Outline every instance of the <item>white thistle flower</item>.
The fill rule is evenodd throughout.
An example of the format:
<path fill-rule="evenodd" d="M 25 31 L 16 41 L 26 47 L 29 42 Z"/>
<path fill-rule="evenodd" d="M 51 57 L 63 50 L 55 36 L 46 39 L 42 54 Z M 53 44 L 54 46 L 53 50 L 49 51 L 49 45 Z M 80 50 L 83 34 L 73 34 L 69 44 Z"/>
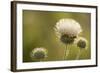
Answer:
<path fill-rule="evenodd" d="M 47 57 L 47 50 L 44 48 L 34 48 L 31 53 L 31 58 L 38 59 L 43 59 Z"/>
<path fill-rule="evenodd" d="M 81 31 L 82 33 L 82 31 L 81 27 L 79 23 L 73 19 L 62 19 L 58 21 L 55 27 L 56 32 L 60 35 L 68 34 L 66 35 L 70 36 L 77 36 Z"/>
<path fill-rule="evenodd" d="M 82 31 L 81 27 L 79 23 L 73 19 L 62 19 L 58 21 L 55 27 L 55 32 L 56 30 L 57 35 L 64 44 L 72 44 L 77 36 L 78 36 L 81 31 L 82 33 Z"/>
<path fill-rule="evenodd" d="M 87 47 L 88 44 L 86 39 L 82 37 L 80 37 L 76 39 L 75 43 L 77 46 L 78 47 L 82 49 L 87 49 L 88 45 Z"/>

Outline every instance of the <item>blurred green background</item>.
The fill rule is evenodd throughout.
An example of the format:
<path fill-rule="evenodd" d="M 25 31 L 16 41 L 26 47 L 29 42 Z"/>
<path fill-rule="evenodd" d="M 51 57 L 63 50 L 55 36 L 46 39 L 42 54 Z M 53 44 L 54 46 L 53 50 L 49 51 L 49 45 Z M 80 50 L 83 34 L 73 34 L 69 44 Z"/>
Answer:
<path fill-rule="evenodd" d="M 82 34 L 80 35 L 83 37 L 87 39 L 88 41 L 88 46 L 87 50 L 82 50 L 81 53 L 80 59 L 90 59 L 91 57 L 91 52 L 90 41 L 91 23 L 90 24 L 91 15 L 88 13 L 83 13 L 67 12 L 61 12 L 45 11 L 41 11 L 27 10 L 23 10 L 23 62 L 34 62 L 34 61 L 30 56 L 31 51 L 35 48 L 38 47 L 45 47 L 48 51 L 48 57 L 42 61 L 59 61 L 63 60 L 64 53 L 65 47 L 66 46 L 62 43 L 61 43 L 59 39 L 56 39 L 57 37 L 55 33 L 54 28 L 57 22 L 61 19 L 66 18 L 70 18 L 74 19 L 78 22 L 79 22 L 83 30 Z M 69 57 L 68 55 L 68 60 L 75 60 L 77 53 L 79 49 L 79 47 L 78 49 L 77 47 L 73 45 L 68 47 L 71 49 L 70 52 Z"/>

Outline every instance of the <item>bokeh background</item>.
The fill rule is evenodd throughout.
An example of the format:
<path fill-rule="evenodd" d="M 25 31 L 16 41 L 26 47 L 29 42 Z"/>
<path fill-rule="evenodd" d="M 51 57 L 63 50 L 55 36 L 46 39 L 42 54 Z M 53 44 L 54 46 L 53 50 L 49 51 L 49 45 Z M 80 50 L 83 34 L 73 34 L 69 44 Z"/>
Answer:
<path fill-rule="evenodd" d="M 61 12 L 45 11 L 41 11 L 27 10 L 23 10 L 23 62 L 35 62 L 35 60 L 30 57 L 30 54 L 33 49 L 37 47 L 45 47 L 48 51 L 48 57 L 42 61 L 59 61 L 63 60 L 65 47 L 66 47 L 58 38 L 57 40 L 56 32 L 55 34 L 54 28 L 56 24 L 60 19 L 67 18 L 71 18 L 75 20 L 80 23 L 81 26 L 83 31 L 80 36 L 81 36 L 87 39 L 88 43 L 88 47 L 87 50 L 83 50 L 81 51 L 80 60 L 89 59 L 91 58 L 91 49 L 90 45 L 91 41 L 90 38 L 91 40 L 91 20 L 90 22 L 91 18 L 91 14 L 87 13 L 83 13 L 67 12 Z M 75 60 L 77 53 L 79 49 L 74 45 L 69 46 L 70 50 L 71 48 L 68 58 L 68 60 Z"/>

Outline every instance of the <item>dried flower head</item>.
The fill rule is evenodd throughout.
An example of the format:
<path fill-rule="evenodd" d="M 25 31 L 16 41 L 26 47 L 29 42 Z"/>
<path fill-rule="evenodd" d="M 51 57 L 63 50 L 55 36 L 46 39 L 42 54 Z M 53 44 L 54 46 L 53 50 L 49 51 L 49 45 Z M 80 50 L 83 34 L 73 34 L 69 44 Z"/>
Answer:
<path fill-rule="evenodd" d="M 58 21 L 55 27 L 55 32 L 56 30 L 57 35 L 63 43 L 68 44 L 69 44 L 73 43 L 75 38 L 79 35 L 80 31 L 81 33 L 82 31 L 81 27 L 79 23 L 73 19 L 62 19 Z"/>
<path fill-rule="evenodd" d="M 37 59 L 41 60 L 39 59 L 43 59 L 47 57 L 47 50 L 44 48 L 34 48 L 31 53 L 31 58 Z"/>
<path fill-rule="evenodd" d="M 84 49 L 82 48 L 87 49 L 87 40 L 85 38 L 81 37 L 79 37 L 76 41 L 77 47 L 81 48 Z"/>

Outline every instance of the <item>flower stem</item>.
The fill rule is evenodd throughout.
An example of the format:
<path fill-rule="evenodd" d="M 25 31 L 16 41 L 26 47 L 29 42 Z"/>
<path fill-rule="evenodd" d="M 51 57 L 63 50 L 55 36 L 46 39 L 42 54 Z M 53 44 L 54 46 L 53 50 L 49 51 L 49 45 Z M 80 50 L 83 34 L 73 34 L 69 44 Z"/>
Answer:
<path fill-rule="evenodd" d="M 76 59 L 77 60 L 80 58 L 81 50 L 79 49 L 77 54 Z"/>
<path fill-rule="evenodd" d="M 65 61 L 68 57 L 70 49 L 69 50 L 68 45 L 66 45 L 64 56 L 64 59 Z"/>

